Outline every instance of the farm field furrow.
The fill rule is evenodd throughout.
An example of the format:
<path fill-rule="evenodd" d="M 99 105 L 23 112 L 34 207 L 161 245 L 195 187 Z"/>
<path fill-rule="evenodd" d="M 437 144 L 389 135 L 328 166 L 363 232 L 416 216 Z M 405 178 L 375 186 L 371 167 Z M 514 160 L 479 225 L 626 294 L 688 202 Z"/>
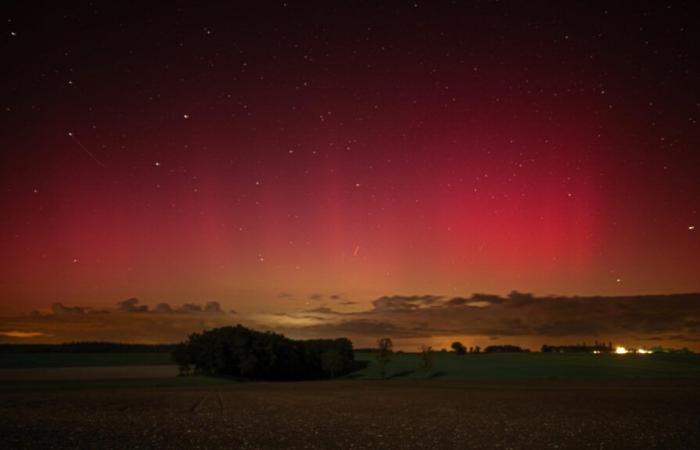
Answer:
<path fill-rule="evenodd" d="M 281 383 L 240 383 L 198 388 L 126 388 L 114 390 L 97 389 L 57 392 L 29 392 L 0 394 L 0 447 L 9 449 L 94 448 L 160 448 L 177 449 L 206 448 L 373 448 L 411 449 L 426 448 L 700 448 L 700 385 L 692 380 L 670 382 L 661 380 L 611 381 L 530 381 L 512 382 L 420 381 L 402 380 L 380 381 L 345 380 L 336 381 Z"/>

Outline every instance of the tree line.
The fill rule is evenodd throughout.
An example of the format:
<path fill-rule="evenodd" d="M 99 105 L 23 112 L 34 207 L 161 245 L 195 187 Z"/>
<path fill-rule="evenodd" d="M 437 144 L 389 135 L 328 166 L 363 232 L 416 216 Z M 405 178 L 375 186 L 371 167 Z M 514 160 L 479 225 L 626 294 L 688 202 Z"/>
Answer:
<path fill-rule="evenodd" d="M 263 380 L 295 380 L 331 378 L 349 373 L 355 368 L 354 353 L 351 341 L 345 338 L 306 340 L 292 340 L 283 335 L 271 332 L 260 332 L 239 325 L 218 328 L 190 335 L 187 341 L 177 345 L 173 351 L 173 358 L 180 368 L 181 374 L 195 373 Z"/>
<path fill-rule="evenodd" d="M 587 345 L 587 343 L 571 345 L 548 345 L 546 344 L 541 347 L 541 352 L 546 353 L 592 353 L 594 350 L 602 353 L 609 353 L 613 351 L 612 342 L 605 343 L 596 341 L 593 345 Z"/>
<path fill-rule="evenodd" d="M 58 344 L 0 344 L 0 353 L 166 353 L 174 350 L 176 344 L 130 344 L 110 342 L 94 341 L 96 342 L 85 341 L 87 342 L 73 342 Z"/>

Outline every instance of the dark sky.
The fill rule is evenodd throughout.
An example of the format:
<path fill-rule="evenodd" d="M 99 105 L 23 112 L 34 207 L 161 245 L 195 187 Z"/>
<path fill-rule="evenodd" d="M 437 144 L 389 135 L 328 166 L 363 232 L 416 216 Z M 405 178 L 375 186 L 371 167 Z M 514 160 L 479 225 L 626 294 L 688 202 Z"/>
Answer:
<path fill-rule="evenodd" d="M 99 308 L 136 295 L 148 304 L 214 301 L 266 326 L 332 326 L 335 316 L 291 317 L 310 304 L 343 312 L 370 311 L 382 295 L 468 297 L 472 292 L 583 295 L 665 294 L 700 291 L 699 231 L 700 175 L 698 7 L 695 2 L 256 2 L 214 6 L 191 2 L 3 2 L 0 46 L 3 53 L 0 191 L 0 313 L 10 315 L 48 309 L 55 302 Z"/>

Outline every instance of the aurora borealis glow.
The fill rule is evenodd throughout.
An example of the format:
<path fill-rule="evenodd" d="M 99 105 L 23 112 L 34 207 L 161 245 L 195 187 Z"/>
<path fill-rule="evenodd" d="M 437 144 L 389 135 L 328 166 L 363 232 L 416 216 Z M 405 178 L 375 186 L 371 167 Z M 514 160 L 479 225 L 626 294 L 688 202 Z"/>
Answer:
<path fill-rule="evenodd" d="M 235 6 L 86 4 L 46 4 L 39 13 L 27 4 L 4 8 L 1 45 L 8 65 L 3 74 L 0 247 L 0 314 L 13 315 L 48 309 L 55 302 L 101 308 L 135 295 L 148 304 L 215 301 L 244 315 L 291 313 L 314 305 L 346 312 L 361 311 L 382 295 L 467 296 L 474 292 L 597 295 L 665 294 L 700 291 L 700 238 L 697 231 L 700 182 L 698 60 L 696 6 L 689 3 L 558 4 L 531 2 L 511 6 L 491 3 L 271 3 L 253 8 Z"/>

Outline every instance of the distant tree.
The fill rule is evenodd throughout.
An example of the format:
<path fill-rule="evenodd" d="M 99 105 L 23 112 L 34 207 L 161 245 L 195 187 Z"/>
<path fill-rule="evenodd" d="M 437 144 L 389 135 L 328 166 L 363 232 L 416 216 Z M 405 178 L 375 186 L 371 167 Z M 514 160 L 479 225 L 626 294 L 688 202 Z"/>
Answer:
<path fill-rule="evenodd" d="M 173 358 L 180 367 L 182 373 L 188 373 L 190 365 L 199 373 L 269 380 L 294 380 L 328 378 L 350 372 L 354 366 L 354 354 L 351 342 L 346 338 L 298 341 L 287 338 L 283 335 L 269 332 L 260 332 L 238 325 L 234 327 L 228 326 L 190 335 L 186 342 L 177 346 L 173 352 Z"/>
<path fill-rule="evenodd" d="M 343 360 L 339 351 L 333 348 L 334 349 L 328 349 L 323 351 L 321 355 L 321 360 L 323 372 L 332 378 L 343 370 Z"/>
<path fill-rule="evenodd" d="M 451 344 L 451 347 L 454 352 L 458 355 L 462 355 L 466 354 L 467 350 L 465 346 L 460 342 L 456 341 Z"/>
<path fill-rule="evenodd" d="M 422 345 L 420 348 L 421 358 L 421 369 L 427 372 L 432 368 L 433 363 L 432 350 L 431 346 Z"/>
<path fill-rule="evenodd" d="M 480 354 L 481 350 L 480 346 L 475 346 L 474 349 L 474 353 L 478 354 L 479 352 Z"/>
<path fill-rule="evenodd" d="M 191 374 L 191 363 L 187 347 L 184 343 L 180 344 L 176 345 L 172 352 L 172 357 L 174 361 L 178 366 L 179 376 L 183 376 Z"/>
<path fill-rule="evenodd" d="M 392 358 L 393 350 L 393 341 L 389 338 L 381 338 L 377 340 L 378 346 L 378 352 L 377 357 L 379 364 L 380 370 L 380 374 L 381 378 L 385 378 L 386 374 L 386 367 Z"/>
<path fill-rule="evenodd" d="M 498 345 L 488 346 L 484 349 L 484 353 L 516 353 L 529 352 L 529 350 L 520 347 L 515 345 L 511 345 L 505 344 L 507 345 Z"/>

